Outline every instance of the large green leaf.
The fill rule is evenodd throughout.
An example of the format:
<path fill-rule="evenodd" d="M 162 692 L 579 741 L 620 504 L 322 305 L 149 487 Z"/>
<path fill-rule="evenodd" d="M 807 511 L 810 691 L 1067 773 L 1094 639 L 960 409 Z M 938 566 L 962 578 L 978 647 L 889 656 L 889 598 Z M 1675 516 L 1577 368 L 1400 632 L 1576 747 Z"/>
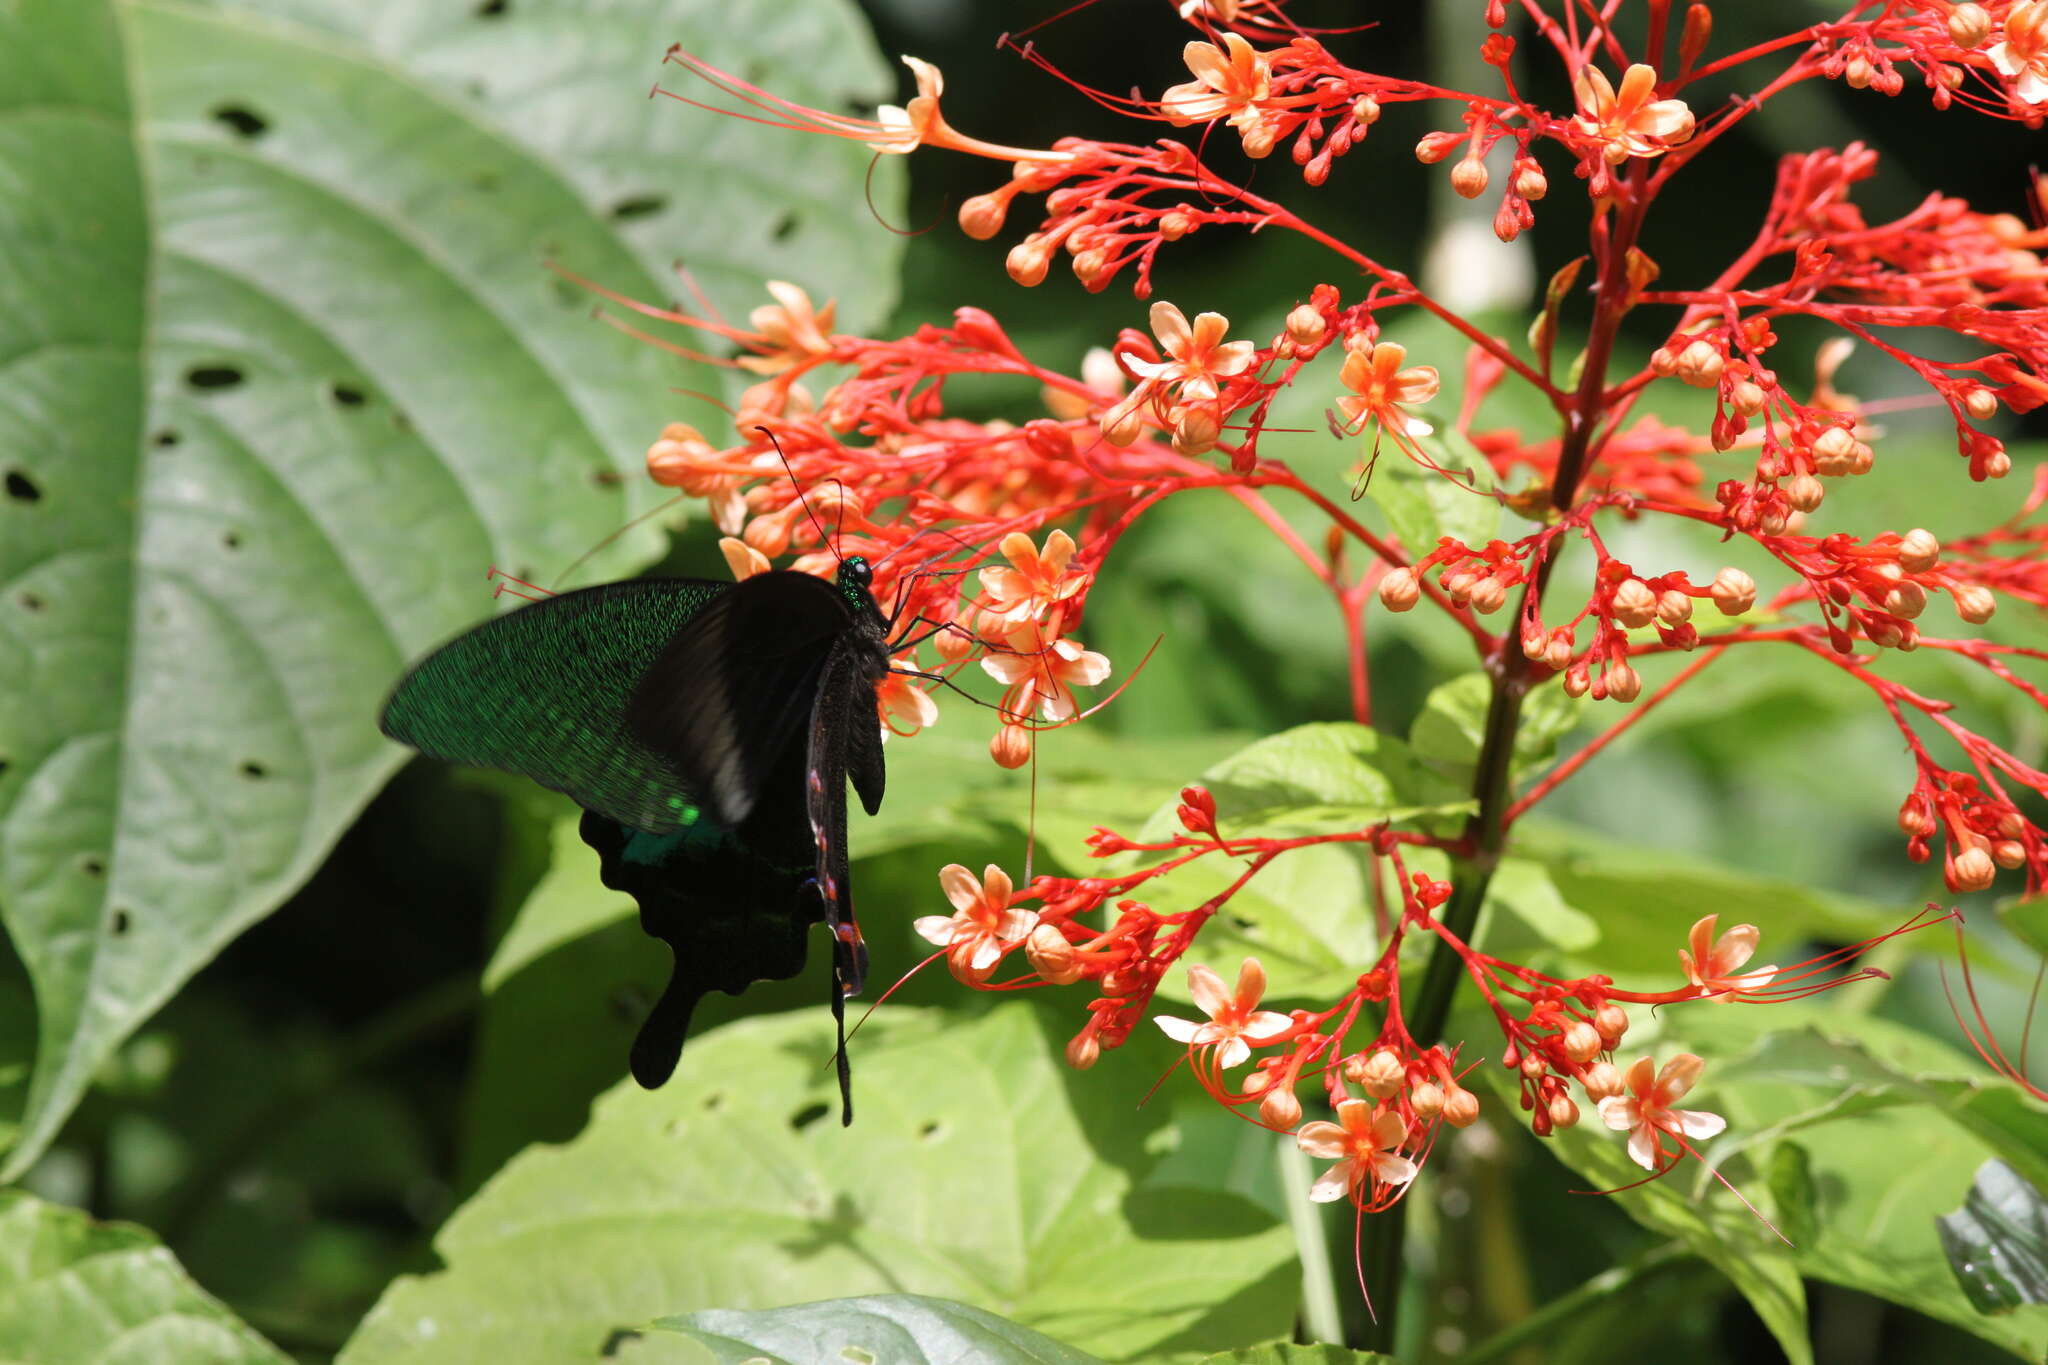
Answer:
<path fill-rule="evenodd" d="M 1145 1184 L 1164 1113 L 1131 1108 L 1146 1083 L 1140 1066 L 1112 1056 L 1085 1076 L 1068 1071 L 1027 1007 L 1013 1003 L 972 1022 L 906 1011 L 877 1015 L 859 1037 L 855 1076 L 859 1119 L 850 1130 L 829 1121 L 831 1029 L 822 1011 L 739 1022 L 691 1041 L 675 1077 L 656 1093 L 622 1085 L 600 1100 L 583 1135 L 561 1148 L 531 1148 L 511 1162 L 447 1223 L 436 1242 L 446 1270 L 395 1283 L 343 1354 L 345 1365 L 593 1360 L 613 1333 L 688 1310 L 765 1308 L 832 1295 L 912 1292 L 963 1301 L 1112 1360 L 1252 1341 L 1286 1329 L 1296 1297 L 1288 1234 L 1234 1195 Z"/>
<path fill-rule="evenodd" d="M 1790 1294 L 1802 1276 L 1871 1293 L 1965 1328 L 2032 1360 L 2048 1345 L 2048 1310 L 1990 1319 L 1974 1311 L 1954 1282 L 1935 1232 L 1935 1218 L 1960 1203 L 1976 1168 L 1993 1153 L 2037 1167 L 2048 1144 L 2048 1128 L 2038 1107 L 1940 1042 L 1882 1019 L 1797 1002 L 1765 1007 L 1707 1003 L 1670 1009 L 1630 1030 L 1623 1060 L 1645 1051 L 1663 1060 L 1683 1049 L 1707 1059 L 1705 1078 L 1684 1104 L 1727 1117 L 1730 1130 L 1705 1148 L 1705 1156 L 1773 1218 L 1795 1245 L 1778 1242 L 1696 1162 L 1617 1199 L 1643 1224 L 1678 1238 L 1731 1277 L 1793 1354 L 1792 1338 L 1804 1342 L 1803 1314 Z M 1622 1134 L 1607 1132 L 1589 1109 L 1585 1121 L 1549 1144 L 1560 1158 L 1602 1188 L 1642 1175 L 1622 1155 Z"/>
<path fill-rule="evenodd" d="M 2004 1162 L 1992 1161 L 1981 1167 L 1962 1207 L 1937 1219 L 1938 1234 L 1957 1280 L 1974 1307 L 1985 1313 L 2006 1313 L 2024 1304 L 2048 1304 L 2048 1202 L 2037 1189 Z"/>
<path fill-rule="evenodd" d="M 708 1345 L 722 1365 L 845 1365 L 856 1361 L 888 1362 L 892 1365 L 947 1365 L 968 1360 L 989 1365 L 1102 1365 L 1099 1359 L 969 1305 L 916 1295 L 892 1294 L 843 1299 L 757 1312 L 709 1310 L 660 1321 L 656 1326 L 684 1333 Z"/>
<path fill-rule="evenodd" d="M 735 23 L 718 0 L 523 0 L 512 6 L 370 0 L 21 0 L 0 11 L 0 420 L 0 614 L 0 913 L 36 988 L 41 1044 L 6 1174 L 18 1173 L 49 1140 L 110 1048 L 227 940 L 296 888 L 403 754 L 376 735 L 376 705 L 405 661 L 488 610 L 486 566 L 550 577 L 654 497 L 633 469 L 662 421 L 688 413 L 673 389 L 721 382 L 589 321 L 590 297 L 546 272 L 547 257 L 623 292 L 662 299 L 678 257 L 726 311 L 745 309 L 767 275 L 853 285 L 843 317 L 859 327 L 885 307 L 894 241 L 860 209 L 869 154 L 827 139 L 806 140 L 644 97 L 675 40 L 829 109 L 878 98 L 890 82 L 844 0 L 788 0 Z M 593 561 L 595 574 L 645 559 L 650 532 Z M 886 216 L 901 183 L 883 166 L 875 192 Z"/>
<path fill-rule="evenodd" d="M 15 1192 L 0 1192 L 0 1357 L 14 1365 L 125 1365 L 130 1362 L 175 1362 L 179 1365 L 288 1365 L 288 1359 L 192 1282 L 168 1252 L 145 1229 L 127 1224 L 97 1224 L 83 1213 Z"/>

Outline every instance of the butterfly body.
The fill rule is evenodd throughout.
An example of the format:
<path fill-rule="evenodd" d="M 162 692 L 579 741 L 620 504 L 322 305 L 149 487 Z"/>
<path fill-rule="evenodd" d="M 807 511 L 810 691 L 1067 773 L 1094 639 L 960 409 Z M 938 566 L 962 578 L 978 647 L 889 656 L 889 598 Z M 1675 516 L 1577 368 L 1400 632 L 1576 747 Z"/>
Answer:
<path fill-rule="evenodd" d="M 871 815 L 879 808 L 885 779 L 874 690 L 889 670 L 887 624 L 869 592 L 866 562 L 849 558 L 834 582 L 787 570 L 764 573 L 735 584 L 686 579 L 637 579 L 549 597 L 480 625 L 424 659 L 395 689 L 382 718 L 384 733 L 440 758 L 520 772 L 583 806 L 582 837 L 599 853 L 604 884 L 635 896 L 645 931 L 674 949 L 675 973 L 633 1046 L 632 1071 L 643 1086 L 656 1087 L 673 1071 L 696 1000 L 713 988 L 737 994 L 755 980 L 787 978 L 802 970 L 808 926 L 824 920 L 835 934 L 835 1011 L 861 984 L 866 961 L 853 916 L 846 841 L 846 787 L 849 777 Z"/>

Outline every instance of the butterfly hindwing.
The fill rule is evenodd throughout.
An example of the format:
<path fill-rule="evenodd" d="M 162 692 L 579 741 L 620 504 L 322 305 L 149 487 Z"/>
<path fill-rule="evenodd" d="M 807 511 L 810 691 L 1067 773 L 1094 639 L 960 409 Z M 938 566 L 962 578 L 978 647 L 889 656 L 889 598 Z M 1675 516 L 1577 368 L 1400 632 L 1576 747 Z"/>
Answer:
<path fill-rule="evenodd" d="M 444 760 L 517 772 L 569 796 L 581 806 L 634 829 L 658 833 L 674 829 L 695 797 L 676 763 L 639 741 L 628 723 L 628 708 L 637 682 L 691 620 L 735 590 L 730 584 L 684 579 L 642 579 L 608 584 L 553 596 L 490 620 L 449 642 L 422 661 L 396 686 L 380 718 L 384 734 Z"/>

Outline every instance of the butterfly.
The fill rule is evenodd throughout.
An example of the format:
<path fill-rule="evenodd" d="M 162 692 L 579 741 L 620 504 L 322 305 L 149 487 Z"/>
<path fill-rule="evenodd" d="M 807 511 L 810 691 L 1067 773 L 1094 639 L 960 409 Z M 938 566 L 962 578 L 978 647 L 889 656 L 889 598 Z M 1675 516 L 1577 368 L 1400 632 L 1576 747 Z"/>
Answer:
<path fill-rule="evenodd" d="M 642 1087 L 657 1088 L 673 1073 L 696 1003 L 713 988 L 737 995 L 756 980 L 792 978 L 805 964 L 807 929 L 822 919 L 834 938 L 833 1010 L 841 1032 L 837 1063 L 844 1122 L 851 1122 L 850 1078 L 844 1043 L 844 999 L 861 988 L 868 960 L 854 916 L 847 851 L 847 781 L 873 816 L 884 798 L 885 772 L 875 688 L 889 672 L 888 624 L 872 595 L 870 563 L 857 555 L 843 560 L 833 581 L 797 571 L 767 571 L 734 583 L 674 578 L 626 580 L 544 598 L 473 628 L 427 656 L 397 684 L 381 715 L 383 733 L 439 759 L 518 772 L 573 799 L 583 810 L 580 834 L 600 855 L 602 882 L 635 897 L 645 933 L 670 944 L 674 974 L 632 1044 L 629 1069 Z"/>

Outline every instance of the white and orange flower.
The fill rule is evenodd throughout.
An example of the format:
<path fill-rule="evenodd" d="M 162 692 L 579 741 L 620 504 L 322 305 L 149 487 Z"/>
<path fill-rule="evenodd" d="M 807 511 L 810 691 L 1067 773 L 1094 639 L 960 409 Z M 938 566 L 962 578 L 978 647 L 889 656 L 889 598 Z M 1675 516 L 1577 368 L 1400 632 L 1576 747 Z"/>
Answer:
<path fill-rule="evenodd" d="M 1407 1124 L 1397 1113 L 1385 1110 L 1375 1113 L 1375 1104 L 1355 1097 L 1338 1103 L 1336 1122 L 1320 1120 L 1303 1125 L 1296 1136 L 1300 1149 L 1309 1156 L 1337 1161 L 1317 1178 L 1310 1191 L 1311 1200 L 1328 1203 L 1347 1196 L 1354 1188 L 1369 1181 L 1396 1186 L 1410 1183 L 1419 1171 L 1415 1162 L 1396 1151 L 1407 1137 Z"/>
<path fill-rule="evenodd" d="M 1630 1067 L 1624 1078 L 1626 1092 L 1600 1100 L 1599 1109 L 1603 1121 L 1610 1130 L 1629 1131 L 1628 1153 L 1635 1162 L 1647 1170 L 1657 1170 L 1664 1153 L 1663 1134 L 1673 1134 L 1683 1139 L 1706 1140 L 1723 1132 L 1727 1121 L 1715 1114 L 1671 1107 L 1695 1085 L 1703 1069 L 1703 1060 L 1695 1054 L 1680 1053 L 1657 1073 L 1652 1057 L 1641 1057 Z"/>
<path fill-rule="evenodd" d="M 872 150 L 887 154 L 906 154 L 922 145 L 936 133 L 947 128 L 939 111 L 939 99 L 944 87 L 943 73 L 934 64 L 904 54 L 901 59 L 915 76 L 918 92 L 905 107 L 886 105 L 878 106 L 877 121 L 884 131 L 881 137 L 866 143 Z"/>
<path fill-rule="evenodd" d="M 1140 380 L 1135 388 L 1100 418 L 1101 428 L 1113 443 L 1126 444 L 1137 435 L 1136 415 L 1141 405 L 1151 401 L 1157 411 L 1165 410 L 1157 400 L 1163 391 L 1182 404 L 1211 403 L 1220 396 L 1221 381 L 1248 370 L 1256 360 L 1257 346 L 1249 341 L 1224 342 L 1230 324 L 1224 315 L 1204 312 L 1191 323 L 1175 305 L 1161 300 L 1150 307 L 1150 323 L 1165 359 L 1154 363 L 1124 356 L 1124 363 Z"/>
<path fill-rule="evenodd" d="M 1587 140 L 1601 144 L 1605 161 L 1615 165 L 1631 157 L 1655 157 L 1693 136 L 1694 118 L 1685 102 L 1679 99 L 1651 100 L 1657 80 L 1653 67 L 1638 63 L 1627 68 L 1618 93 L 1598 68 L 1588 64 L 1575 81 L 1579 112 L 1573 122 L 1577 132 Z"/>
<path fill-rule="evenodd" d="M 1155 1022 L 1170 1038 L 1193 1047 L 1215 1046 L 1217 1064 L 1226 1069 L 1249 1060 L 1250 1046 L 1272 1041 L 1293 1025 L 1289 1015 L 1258 1008 L 1267 980 L 1258 960 L 1248 957 L 1242 962 L 1234 990 L 1226 989 L 1218 973 L 1200 964 L 1189 967 L 1189 990 L 1195 1004 L 1209 1016 L 1208 1022 L 1200 1023 L 1171 1016 L 1155 1016 Z"/>
<path fill-rule="evenodd" d="M 1108 677 L 1112 667 L 1105 655 L 1085 650 L 1078 641 L 1066 637 L 1049 639 L 1041 623 L 1030 621 L 1005 633 L 1003 650 L 990 652 L 982 661 L 983 670 L 1006 687 L 999 706 L 1008 717 L 1023 718 L 1036 708 L 1045 721 L 1057 723 L 1073 719 L 1080 709 L 1071 688 L 1098 684 Z"/>
<path fill-rule="evenodd" d="M 1748 924 L 1735 925 L 1716 939 L 1714 934 L 1718 915 L 1708 915 L 1695 922 L 1689 933 L 1689 949 L 1679 949 L 1679 959 L 1686 978 L 1693 986 L 1722 1000 L 1733 999 L 1742 992 L 1759 990 L 1771 983 L 1779 973 L 1775 965 L 1737 972 L 1754 955 L 1761 934 L 1756 926 Z"/>
<path fill-rule="evenodd" d="M 1009 906 L 1013 881 L 1000 867 L 990 863 L 979 880 L 963 865 L 951 864 L 940 870 L 940 885 L 956 912 L 950 916 L 933 915 L 917 918 L 912 926 L 923 939 L 947 949 L 948 965 L 956 977 L 970 985 L 985 981 L 1006 951 L 1024 941 L 1039 922 L 1037 912 Z"/>
<path fill-rule="evenodd" d="M 1353 394 L 1337 398 L 1337 406 L 1346 416 L 1349 430 L 1358 431 L 1368 420 L 1375 421 L 1397 435 L 1428 435 L 1433 429 L 1428 423 L 1405 413 L 1404 405 L 1429 402 L 1440 389 L 1440 377 L 1434 366 L 1403 367 L 1408 354 L 1401 344 L 1388 341 L 1375 342 L 1359 334 L 1346 340 L 1346 357 L 1338 378 Z"/>
<path fill-rule="evenodd" d="M 876 687 L 877 707 L 884 741 L 892 734 L 908 737 L 935 723 L 938 717 L 938 706 L 926 688 L 918 686 L 918 679 L 909 672 L 917 667 L 914 654 L 893 658 L 891 670 Z"/>
<path fill-rule="evenodd" d="M 1227 117 L 1231 124 L 1245 131 L 1261 117 L 1256 104 L 1270 95 L 1270 58 L 1257 52 L 1243 37 L 1231 31 L 1223 34 L 1223 48 L 1207 42 L 1191 41 L 1184 46 L 1183 59 L 1196 80 L 1167 88 L 1159 104 L 1168 121 L 1179 127 Z"/>
<path fill-rule="evenodd" d="M 784 372 L 806 359 L 829 354 L 833 348 L 828 336 L 835 317 L 836 301 L 829 301 L 821 308 L 814 308 L 805 290 L 786 281 L 768 281 L 767 287 L 778 303 L 754 308 L 748 318 L 766 353 L 740 356 L 737 363 L 752 372 L 768 375 Z"/>
<path fill-rule="evenodd" d="M 1090 574 L 1068 572 L 1076 547 L 1066 531 L 1056 529 L 1049 534 L 1042 552 L 1023 532 L 1013 532 L 1002 538 L 999 547 L 1011 566 L 994 566 L 978 571 L 985 601 L 980 605 L 980 620 L 991 628 L 1004 630 L 1044 618 L 1056 605 L 1073 597 L 1089 584 Z"/>
<path fill-rule="evenodd" d="M 2008 13 L 2000 40 L 1985 51 L 1986 55 L 2000 73 L 2015 80 L 2015 95 L 2028 105 L 2048 102 L 2048 0 L 2022 0 Z"/>

